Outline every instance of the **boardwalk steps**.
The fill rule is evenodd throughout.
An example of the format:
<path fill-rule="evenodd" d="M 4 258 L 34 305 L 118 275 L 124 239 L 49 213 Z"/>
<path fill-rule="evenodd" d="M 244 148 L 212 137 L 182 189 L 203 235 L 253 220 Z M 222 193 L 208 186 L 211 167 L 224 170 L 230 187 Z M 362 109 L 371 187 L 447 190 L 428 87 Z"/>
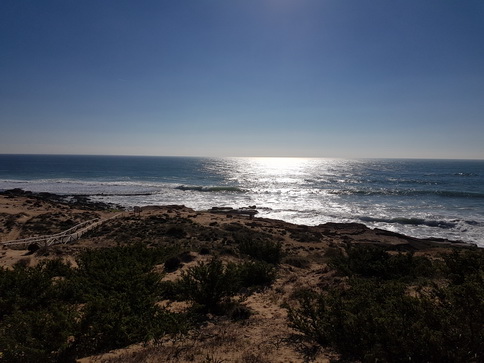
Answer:
<path fill-rule="evenodd" d="M 17 246 L 37 244 L 39 246 L 49 246 L 59 244 L 64 244 L 71 243 L 77 240 L 83 235 L 102 224 L 110 220 L 117 218 L 123 214 L 121 213 L 109 218 L 103 219 L 96 218 L 81 223 L 69 229 L 59 233 L 50 235 L 39 236 L 22 239 L 13 240 L 4 242 L 0 242 L 0 246 Z"/>

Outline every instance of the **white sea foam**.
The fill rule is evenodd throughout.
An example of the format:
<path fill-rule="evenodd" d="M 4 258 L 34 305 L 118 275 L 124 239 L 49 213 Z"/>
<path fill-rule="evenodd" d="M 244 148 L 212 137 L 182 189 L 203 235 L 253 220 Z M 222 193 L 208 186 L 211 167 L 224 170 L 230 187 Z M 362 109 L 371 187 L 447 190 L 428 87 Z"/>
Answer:
<path fill-rule="evenodd" d="M 71 162 L 79 162 L 83 160 L 66 161 L 59 170 L 50 170 L 47 174 L 39 167 L 40 172 L 15 177 L 16 173 L 8 170 L 0 176 L 0 190 L 19 188 L 36 192 L 48 192 L 67 195 L 74 194 L 90 195 L 93 200 L 129 206 L 144 205 L 182 204 L 197 210 L 209 209 L 214 206 L 244 207 L 255 204 L 259 210 L 259 216 L 280 219 L 295 223 L 314 225 L 330 222 L 356 222 L 413 236 L 428 238 L 435 237 L 472 242 L 484 247 L 484 163 L 412 161 L 377 161 L 314 159 L 248 158 L 204 159 L 182 158 L 118 159 L 91 159 L 76 167 L 75 172 L 66 171 Z M 113 170 L 109 169 L 113 160 L 119 164 Z M 92 174 L 89 168 L 93 168 L 98 171 Z"/>

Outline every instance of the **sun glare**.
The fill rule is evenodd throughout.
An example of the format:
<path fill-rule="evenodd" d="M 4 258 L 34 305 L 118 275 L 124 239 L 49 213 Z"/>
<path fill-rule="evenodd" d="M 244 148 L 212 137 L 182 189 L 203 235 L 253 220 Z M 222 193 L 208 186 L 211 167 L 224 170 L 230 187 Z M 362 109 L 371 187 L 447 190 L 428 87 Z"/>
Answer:
<path fill-rule="evenodd" d="M 289 175 L 300 174 L 308 167 L 308 159 L 304 158 L 280 157 L 255 157 L 247 159 L 247 165 L 252 171 L 261 176 L 277 176 L 281 177 Z"/>

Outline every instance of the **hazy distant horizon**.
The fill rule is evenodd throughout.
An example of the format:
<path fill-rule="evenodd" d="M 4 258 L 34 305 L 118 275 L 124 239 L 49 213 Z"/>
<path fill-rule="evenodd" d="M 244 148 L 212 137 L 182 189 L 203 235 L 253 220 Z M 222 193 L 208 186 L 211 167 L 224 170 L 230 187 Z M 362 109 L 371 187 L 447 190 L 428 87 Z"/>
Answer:
<path fill-rule="evenodd" d="M 71 156 L 116 157 L 129 157 L 176 158 L 242 158 L 240 159 L 247 158 L 268 158 L 291 159 L 291 158 L 298 159 L 352 159 L 357 160 L 359 159 L 364 160 L 379 159 L 383 160 L 386 159 L 393 160 L 391 159 L 399 160 L 397 159 L 406 160 L 454 160 L 471 161 L 473 160 L 480 161 L 484 160 L 484 158 L 463 158 L 441 157 L 384 157 L 386 156 L 378 157 L 362 157 L 356 156 L 352 157 L 350 156 L 346 157 L 330 156 L 301 156 L 279 155 L 275 156 L 265 155 L 207 155 L 156 155 L 134 154 L 67 154 L 60 153 L 56 154 L 42 153 L 0 153 L 0 155 L 14 155 L 37 156 Z"/>

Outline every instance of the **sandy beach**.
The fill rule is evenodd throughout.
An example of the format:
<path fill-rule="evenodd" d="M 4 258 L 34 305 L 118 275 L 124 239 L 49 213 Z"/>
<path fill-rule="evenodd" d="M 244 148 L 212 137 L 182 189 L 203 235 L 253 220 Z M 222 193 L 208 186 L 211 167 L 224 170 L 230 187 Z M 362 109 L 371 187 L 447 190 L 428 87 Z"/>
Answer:
<path fill-rule="evenodd" d="M 174 281 L 187 269 L 217 256 L 224 261 L 238 262 L 240 258 L 236 251 L 234 236 L 239 233 L 256 236 L 260 235 L 281 243 L 284 256 L 278 268 L 277 278 L 271 286 L 244 297 L 243 303 L 251 312 L 250 317 L 240 322 L 234 322 L 222 316 L 211 316 L 206 322 L 183 337 L 163 339 L 162 344 L 138 344 L 99 355 L 82 358 L 79 362 L 189 362 L 302 362 L 307 361 L 328 362 L 339 357 L 336 352 L 293 339 L 295 332 L 287 324 L 287 310 L 282 307 L 299 288 L 321 288 L 340 284 L 344 279 L 328 264 L 330 257 L 351 245 L 367 245 L 380 246 L 391 253 L 404 252 L 433 258 L 455 247 L 467 248 L 471 245 L 436 239 L 418 239 L 378 229 L 372 230 L 360 224 L 340 224 L 330 223 L 311 227 L 275 220 L 232 214 L 197 211 L 181 206 L 159 206 L 143 207 L 138 214 L 113 207 L 91 204 L 87 201 L 61 201 L 54 195 L 16 193 L 0 194 L 0 240 L 3 244 L 0 254 L 0 266 L 10 268 L 17 264 L 34 266 L 43 260 L 60 258 L 75 265 L 76 256 L 83 250 L 117 246 L 121 243 L 139 242 L 148 245 L 177 244 L 186 251 L 181 267 L 169 273 L 162 265 L 155 266 L 155 271 L 163 274 L 163 281 Z M 105 221 L 72 243 L 60 244 L 33 249 L 27 245 L 4 245 L 8 241 L 42 235 L 52 235 L 94 218 Z M 159 301 L 159 305 L 177 312 L 186 309 L 187 303 L 166 300 Z"/>

